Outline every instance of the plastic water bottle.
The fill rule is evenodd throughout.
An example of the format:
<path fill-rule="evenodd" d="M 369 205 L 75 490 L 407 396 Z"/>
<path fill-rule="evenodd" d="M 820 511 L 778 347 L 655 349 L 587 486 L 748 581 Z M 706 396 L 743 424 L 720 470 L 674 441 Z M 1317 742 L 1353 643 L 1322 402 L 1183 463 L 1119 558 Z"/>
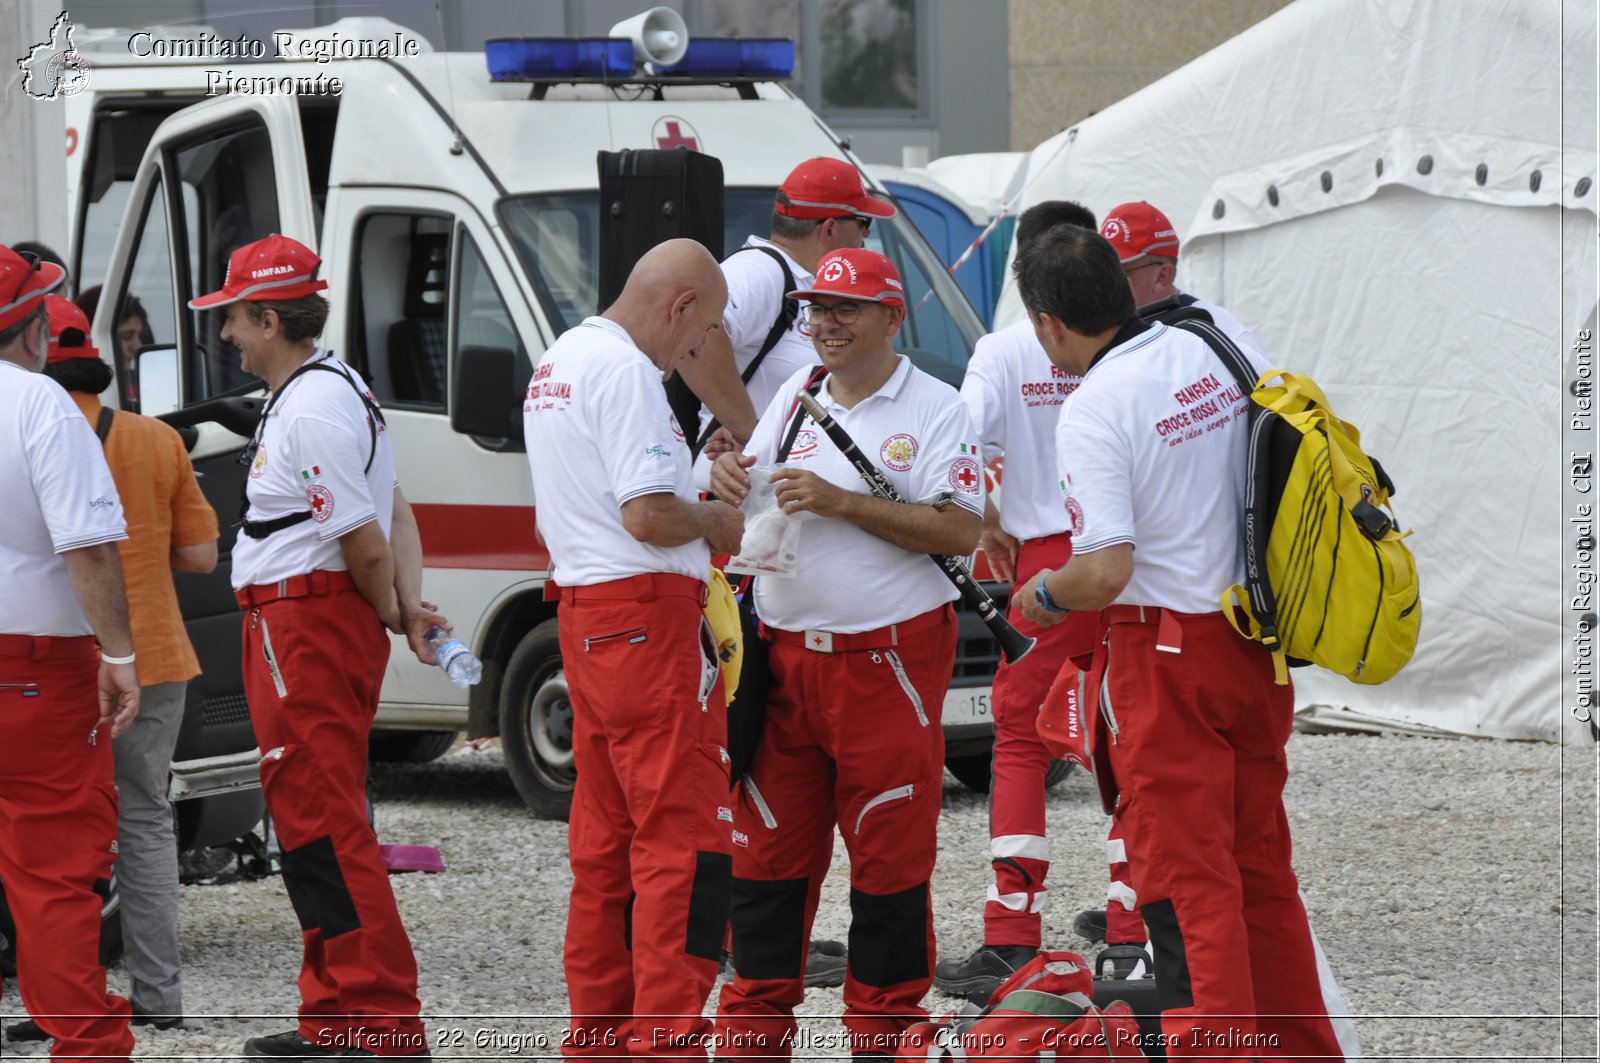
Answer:
<path fill-rule="evenodd" d="M 479 658 L 459 640 L 437 627 L 432 627 L 427 637 L 437 656 L 439 666 L 457 687 L 466 688 L 479 682 L 482 675 L 482 664 Z"/>

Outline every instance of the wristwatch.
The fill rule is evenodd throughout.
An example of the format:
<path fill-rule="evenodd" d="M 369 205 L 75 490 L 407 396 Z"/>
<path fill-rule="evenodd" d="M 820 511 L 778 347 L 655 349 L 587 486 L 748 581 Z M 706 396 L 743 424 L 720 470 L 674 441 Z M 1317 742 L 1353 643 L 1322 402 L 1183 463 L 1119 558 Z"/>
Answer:
<path fill-rule="evenodd" d="M 1047 579 L 1039 579 L 1035 586 L 1035 593 L 1038 604 L 1046 611 L 1057 614 L 1067 614 L 1071 610 L 1058 606 L 1052 598 L 1046 586 Z"/>

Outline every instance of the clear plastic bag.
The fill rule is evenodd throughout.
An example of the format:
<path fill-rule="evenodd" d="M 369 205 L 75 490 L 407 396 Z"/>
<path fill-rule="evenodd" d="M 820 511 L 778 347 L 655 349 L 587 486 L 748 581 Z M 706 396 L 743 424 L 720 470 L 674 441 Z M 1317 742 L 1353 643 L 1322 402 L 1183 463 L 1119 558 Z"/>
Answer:
<path fill-rule="evenodd" d="M 746 517 L 740 553 L 728 562 L 726 572 L 763 576 L 793 577 L 797 570 L 797 551 L 801 523 L 798 517 L 785 513 L 776 500 L 776 486 L 768 481 L 777 468 L 757 465 L 747 470 L 750 478 L 750 491 L 740 507 Z"/>

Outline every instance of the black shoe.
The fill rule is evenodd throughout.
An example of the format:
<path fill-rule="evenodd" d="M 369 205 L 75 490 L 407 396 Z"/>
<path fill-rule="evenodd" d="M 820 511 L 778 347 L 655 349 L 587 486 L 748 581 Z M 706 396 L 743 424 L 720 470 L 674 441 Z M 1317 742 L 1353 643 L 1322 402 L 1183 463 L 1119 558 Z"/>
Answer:
<path fill-rule="evenodd" d="M 830 940 L 814 940 L 809 943 L 803 976 L 803 984 L 807 987 L 840 987 L 845 979 L 848 964 L 845 944 Z M 731 953 L 723 952 L 720 960 L 722 976 L 731 980 L 736 974 Z"/>
<path fill-rule="evenodd" d="M 33 1019 L 28 1019 L 6 1026 L 4 1031 L 6 1039 L 19 1042 L 36 1041 L 47 1041 L 52 1038 Z"/>
<path fill-rule="evenodd" d="M 845 944 L 830 940 L 812 940 L 809 944 L 804 973 L 803 982 L 806 987 L 836 987 L 844 984 L 848 965 Z"/>
<path fill-rule="evenodd" d="M 1038 955 L 1038 949 L 1028 946 L 1000 946 L 984 945 L 963 961 L 939 961 L 932 986 L 950 995 L 963 997 L 980 1006 L 985 1006 L 993 992 L 1016 971 Z"/>
<path fill-rule="evenodd" d="M 310 1060 L 326 1058 L 339 1054 L 335 1048 L 318 1045 L 302 1037 L 296 1029 L 276 1034 L 250 1038 L 245 1042 L 243 1055 L 247 1057 L 257 1057 Z"/>
<path fill-rule="evenodd" d="M 1104 908 L 1081 911 L 1074 920 L 1073 929 L 1081 937 L 1093 943 L 1105 942 L 1107 927 L 1106 912 Z"/>
<path fill-rule="evenodd" d="M 131 1026 L 150 1026 L 159 1031 L 180 1030 L 188 1029 L 181 1015 L 153 1015 L 134 1010 L 130 1019 Z"/>

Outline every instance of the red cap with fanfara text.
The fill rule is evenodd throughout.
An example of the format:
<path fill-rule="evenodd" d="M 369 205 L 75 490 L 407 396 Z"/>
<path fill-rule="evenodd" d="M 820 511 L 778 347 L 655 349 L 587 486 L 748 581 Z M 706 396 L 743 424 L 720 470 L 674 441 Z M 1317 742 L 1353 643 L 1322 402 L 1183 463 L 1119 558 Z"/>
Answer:
<path fill-rule="evenodd" d="M 4 245 L 0 245 L 0 332 L 23 320 L 38 307 L 40 299 L 60 285 L 65 280 L 65 271 L 59 266 L 41 259 L 31 253 L 19 253 Z"/>
<path fill-rule="evenodd" d="M 223 287 L 219 290 L 193 299 L 187 305 L 193 309 L 215 308 L 241 300 L 252 301 L 292 300 L 326 289 L 328 283 L 315 278 L 321 262 L 315 252 L 299 242 L 279 234 L 275 234 L 239 248 L 231 254 Z"/>
<path fill-rule="evenodd" d="M 869 195 L 864 188 L 860 173 L 852 163 L 836 158 L 818 157 L 806 161 L 795 167 L 781 185 L 775 203 L 776 213 L 799 219 L 824 219 L 847 216 L 863 216 L 867 218 L 889 218 L 897 213 L 896 207 L 887 201 Z"/>
<path fill-rule="evenodd" d="M 45 300 L 48 317 L 49 342 L 47 362 L 54 363 L 76 358 L 99 359 L 100 354 L 89 338 L 90 324 L 83 310 L 70 300 L 56 296 L 47 296 Z"/>
<path fill-rule="evenodd" d="M 840 248 L 825 255 L 818 261 L 813 288 L 789 292 L 789 297 L 806 298 L 818 295 L 830 295 L 855 300 L 905 306 L 904 290 L 899 275 L 890 260 L 880 253 L 863 248 Z"/>
<path fill-rule="evenodd" d="M 1139 201 L 1119 205 L 1105 216 L 1100 232 L 1117 252 L 1120 260 L 1125 263 L 1149 255 L 1177 258 L 1179 254 L 1179 239 L 1169 219 L 1159 210 L 1147 202 Z"/>

